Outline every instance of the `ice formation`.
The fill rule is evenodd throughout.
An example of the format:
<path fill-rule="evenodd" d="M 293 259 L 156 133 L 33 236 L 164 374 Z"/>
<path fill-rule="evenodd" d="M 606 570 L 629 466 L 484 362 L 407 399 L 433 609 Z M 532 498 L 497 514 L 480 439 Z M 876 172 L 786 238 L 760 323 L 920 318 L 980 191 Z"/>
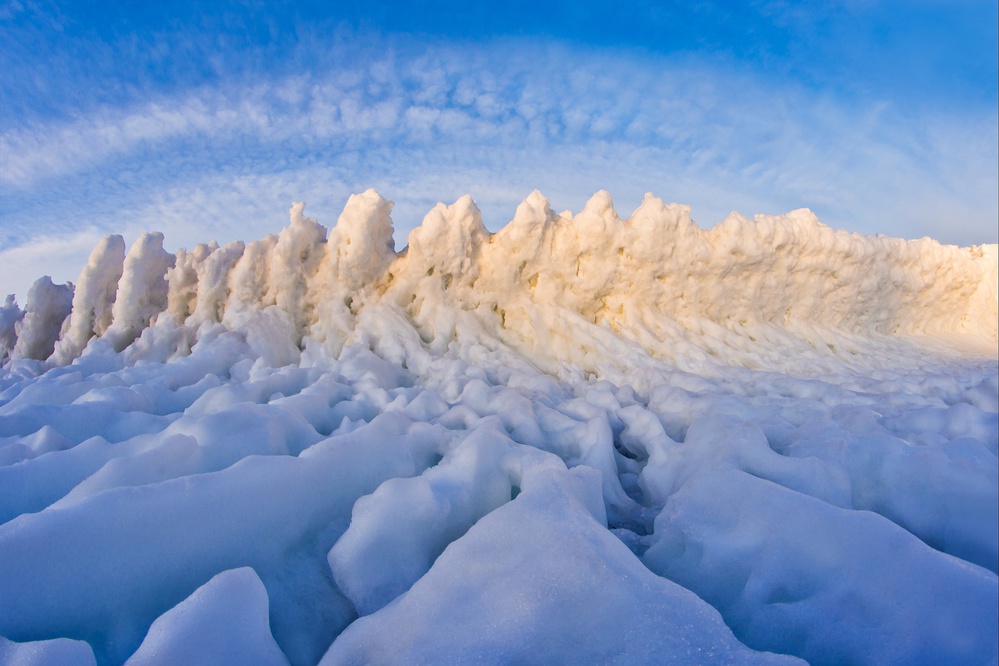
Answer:
<path fill-rule="evenodd" d="M 288 227 L 259 241 L 203 244 L 170 254 L 160 233 L 143 234 L 127 252 L 121 236 L 109 236 L 96 247 L 75 286 L 37 280 L 22 311 L 10 297 L 0 312 L 0 655 L 11 663 L 217 663 L 220 658 L 297 664 L 452 662 L 531 663 L 996 663 L 999 614 L 999 371 L 997 246 L 960 247 L 831 231 L 806 210 L 749 220 L 736 214 L 708 231 L 696 226 L 688 208 L 648 196 L 627 221 L 619 217 L 607 192 L 597 193 L 577 215 L 554 213 L 541 193 L 531 193 L 508 225 L 491 235 L 470 196 L 431 210 L 400 253 L 394 249 L 390 202 L 371 190 L 352 197 L 330 231 L 294 205 Z"/>

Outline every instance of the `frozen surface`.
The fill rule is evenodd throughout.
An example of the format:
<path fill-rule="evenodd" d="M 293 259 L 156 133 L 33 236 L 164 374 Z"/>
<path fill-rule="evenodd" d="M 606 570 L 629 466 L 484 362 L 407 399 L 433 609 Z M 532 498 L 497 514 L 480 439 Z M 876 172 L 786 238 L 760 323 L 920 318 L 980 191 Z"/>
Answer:
<path fill-rule="evenodd" d="M 486 515 L 443 553 L 410 591 L 380 612 L 357 620 L 341 635 L 324 658 L 323 664 L 358 663 L 570 663 L 725 663 L 792 664 L 799 660 L 754 652 L 735 640 L 716 612 L 689 591 L 651 573 L 605 527 L 596 472 L 582 466 L 571 471 L 545 465 L 543 474 L 526 474 L 519 498 Z"/>
<path fill-rule="evenodd" d="M 399 253 L 392 244 L 391 202 L 370 191 L 353 196 L 329 231 L 294 205 L 288 227 L 263 239 L 166 252 L 162 234 L 143 234 L 127 252 L 123 238 L 111 235 L 96 247 L 75 286 L 36 281 L 23 310 L 10 298 L 0 311 L 0 653 L 6 663 L 216 663 L 225 654 L 242 663 L 795 663 L 997 663 L 999 548 L 997 314 L 997 249 L 853 235 L 827 229 L 806 211 L 748 220 L 736 215 L 706 232 L 691 221 L 688 208 L 650 197 L 625 221 L 606 193 L 599 193 L 576 215 L 554 213 L 540 193 L 530 195 L 507 226 L 490 235 L 470 197 L 434 208 Z"/>
<path fill-rule="evenodd" d="M 73 640 L 62 638 L 24 643 L 16 643 L 0 637 L 0 662 L 8 666 L 87 666 L 95 664 L 93 652 L 88 644 L 82 641 Z"/>
<path fill-rule="evenodd" d="M 141 646 L 126 663 L 130 666 L 221 664 L 225 663 L 261 666 L 285 666 L 289 663 L 271 635 L 268 619 L 268 600 L 265 588 L 251 568 L 241 568 L 222 572 L 154 622 Z"/>

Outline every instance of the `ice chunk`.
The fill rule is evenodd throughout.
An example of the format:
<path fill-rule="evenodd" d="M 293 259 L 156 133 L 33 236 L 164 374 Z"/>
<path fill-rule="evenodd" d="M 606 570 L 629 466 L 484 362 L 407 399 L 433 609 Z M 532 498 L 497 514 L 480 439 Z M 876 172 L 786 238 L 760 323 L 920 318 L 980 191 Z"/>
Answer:
<path fill-rule="evenodd" d="M 197 306 L 197 296 L 199 289 L 199 276 L 208 257 L 218 249 L 217 243 L 213 241 L 209 243 L 200 243 L 189 253 L 183 247 L 177 252 L 174 266 L 168 269 L 166 275 L 168 286 L 167 311 L 177 322 L 184 322 L 191 314 Z"/>
<path fill-rule="evenodd" d="M 69 363 L 80 354 L 92 336 L 100 336 L 111 326 L 112 312 L 119 281 L 122 275 L 125 256 L 125 245 L 122 236 L 114 234 L 104 237 L 92 251 L 88 263 L 81 272 L 73 298 L 72 314 L 55 348 L 52 360 L 61 365 Z"/>
<path fill-rule="evenodd" d="M 149 324 L 154 316 L 165 310 L 168 304 L 168 284 L 166 277 L 168 269 L 174 266 L 176 257 L 163 249 L 163 234 L 158 232 L 146 233 L 141 235 L 129 250 L 125 258 L 112 313 L 112 323 L 105 334 L 118 352 L 133 342 Z"/>
<path fill-rule="evenodd" d="M 316 660 L 335 635 L 353 618 L 349 604 L 322 573 L 305 565 L 286 571 L 288 560 L 311 562 L 307 555 L 318 546 L 317 563 L 347 525 L 353 503 L 388 479 L 419 474 L 433 463 L 449 434 L 442 428 L 411 423 L 400 415 L 385 415 L 355 432 L 318 443 L 300 456 L 250 456 L 225 470 L 136 487 L 116 487 L 61 507 L 21 516 L 0 526 L 0 634 L 19 640 L 24 636 L 80 638 L 92 643 L 100 661 L 121 661 L 137 648 L 152 621 L 185 598 L 212 576 L 226 569 L 252 565 L 268 587 L 275 638 L 295 664 Z"/>
<path fill-rule="evenodd" d="M 528 447 L 513 448 L 509 440 L 493 430 L 478 429 L 447 455 L 442 462 L 419 477 L 408 479 L 394 479 L 382 484 L 375 493 L 358 501 L 354 508 L 350 527 L 329 553 L 329 563 L 339 587 L 352 600 L 360 615 L 368 615 L 378 610 L 407 590 L 428 570 L 447 545 L 460 537 L 480 518 L 511 500 L 520 491 L 522 468 L 529 466 L 563 466 L 559 460 Z"/>
<path fill-rule="evenodd" d="M 14 295 L 11 294 L 6 297 L 5 303 L 0 309 L 0 365 L 4 364 L 9 358 L 16 344 L 17 336 L 17 324 L 22 321 L 25 313 L 18 307 Z"/>
<path fill-rule="evenodd" d="M 287 665 L 288 661 L 272 637 L 269 625 L 267 591 L 252 568 L 244 567 L 220 572 L 183 601 L 154 621 L 140 647 L 126 662 L 129 666 L 144 666 L 184 664 L 193 666 L 199 664 L 209 665 L 227 663 L 251 665 Z"/>
<path fill-rule="evenodd" d="M 92 650 L 86 642 L 63 638 L 19 643 L 0 637 L 0 662 L 6 666 L 86 666 L 90 664 L 97 664 Z"/>
<path fill-rule="evenodd" d="M 649 572 L 589 511 L 587 497 L 601 494 L 598 474 L 582 466 L 571 471 L 548 470 L 525 482 L 518 497 L 480 520 L 461 538 L 450 545 L 421 579 L 403 596 L 377 613 L 358 619 L 335 641 L 321 663 L 327 665 L 346 663 L 659 663 L 663 664 L 716 663 L 798 663 L 796 659 L 753 652 L 735 640 L 717 612 L 690 592 Z"/>
<path fill-rule="evenodd" d="M 314 313 L 307 294 L 308 282 L 316 271 L 323 256 L 326 239 L 326 227 L 319 225 L 315 219 L 303 216 L 305 203 L 295 203 L 291 209 L 289 226 L 282 230 L 273 249 L 269 265 L 268 290 L 264 298 L 266 303 L 273 303 L 285 315 L 292 325 L 292 339 L 297 346 L 307 325 L 313 322 Z"/>
<path fill-rule="evenodd" d="M 799 655 L 814 664 L 855 663 L 994 663 L 999 644 L 995 629 L 999 616 L 999 586 L 993 573 L 931 549 L 909 533 L 876 514 L 841 509 L 737 470 L 697 476 L 672 497 L 656 521 L 652 544 L 643 559 L 652 570 L 688 588 L 717 608 L 738 637 L 753 648 Z"/>
<path fill-rule="evenodd" d="M 378 279 L 395 258 L 392 221 L 390 215 L 394 203 L 379 195 L 373 188 L 362 193 L 350 196 L 330 235 L 328 251 L 337 255 L 330 268 L 335 275 L 335 279 L 342 283 L 346 290 L 356 291 Z"/>
<path fill-rule="evenodd" d="M 15 324 L 16 342 L 11 354 L 12 359 L 47 359 L 52 353 L 64 321 L 70 315 L 73 298 L 73 286 L 70 282 L 65 285 L 55 285 L 47 275 L 35 281 L 29 290 L 23 319 Z"/>
<path fill-rule="evenodd" d="M 197 282 L 196 305 L 186 324 L 195 329 L 205 322 L 217 323 L 221 321 L 224 313 L 224 308 L 230 292 L 229 277 L 234 266 L 244 252 L 244 244 L 240 241 L 234 241 L 214 250 L 197 268 Z"/>

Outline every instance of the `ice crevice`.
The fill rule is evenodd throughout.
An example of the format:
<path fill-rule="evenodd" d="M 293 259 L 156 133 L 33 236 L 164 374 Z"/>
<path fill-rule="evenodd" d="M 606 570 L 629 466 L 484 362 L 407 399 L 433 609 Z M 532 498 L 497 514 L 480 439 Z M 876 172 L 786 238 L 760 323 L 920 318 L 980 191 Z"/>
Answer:
<path fill-rule="evenodd" d="M 120 235 L 101 240 L 74 285 L 36 281 L 23 310 L 9 297 L 0 314 L 0 653 L 110 664 L 189 661 L 243 648 L 264 663 L 560 662 L 677 663 L 943 663 L 996 661 L 999 613 L 999 346 L 996 245 L 964 248 L 831 231 L 806 210 L 749 220 L 735 213 L 711 230 L 700 230 L 685 207 L 649 195 L 627 220 L 619 216 L 608 193 L 599 191 L 579 213 L 555 213 L 540 192 L 527 196 L 508 225 L 490 234 L 472 198 L 435 206 L 396 252 L 389 201 L 371 190 L 351 197 L 331 230 L 294 205 L 287 228 L 258 240 L 202 244 L 170 254 L 161 233 L 145 233 L 128 250 Z"/>

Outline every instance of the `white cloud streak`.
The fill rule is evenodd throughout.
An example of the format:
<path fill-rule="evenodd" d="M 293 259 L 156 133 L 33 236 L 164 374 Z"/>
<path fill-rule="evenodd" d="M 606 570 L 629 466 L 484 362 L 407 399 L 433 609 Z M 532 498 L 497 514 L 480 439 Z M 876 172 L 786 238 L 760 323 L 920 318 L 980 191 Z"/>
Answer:
<path fill-rule="evenodd" d="M 44 236 L 35 238 L 20 246 L 0 250 L 0 284 L 7 289 L 4 293 L 14 293 L 18 298 L 19 303 L 23 308 L 28 289 L 35 280 L 44 274 L 50 275 L 57 284 L 76 280 L 77 276 L 87 261 L 91 251 L 104 234 L 94 229 L 89 229 L 61 236 Z"/>
<path fill-rule="evenodd" d="M 743 74 L 616 53 L 581 53 L 570 48 L 508 41 L 475 48 L 441 47 L 388 49 L 374 60 L 219 91 L 203 88 L 179 96 L 93 110 L 68 123 L 22 127 L 0 135 L 0 182 L 6 199 L 2 227 L 8 238 L 26 240 L 57 233 L 67 211 L 103 231 L 114 232 L 122 221 L 164 230 L 169 242 L 256 237 L 280 227 L 290 201 L 304 198 L 323 224 L 332 225 L 347 194 L 373 185 L 398 202 L 395 214 L 398 244 L 432 204 L 470 192 L 481 204 L 489 227 L 496 230 L 511 216 L 518 200 L 538 186 L 558 207 L 579 208 L 591 192 L 604 187 L 616 195 L 625 216 L 647 190 L 693 205 L 695 218 L 708 227 L 734 208 L 748 214 L 812 207 L 828 225 L 909 237 L 929 234 L 951 243 L 995 242 L 997 211 L 996 109 L 961 118 L 921 115 L 883 103 L 855 106 L 786 85 L 778 87 Z M 101 187 L 109 181 L 121 182 L 112 192 L 125 200 L 109 203 Z M 49 204 L 43 211 L 29 204 L 40 197 Z"/>

